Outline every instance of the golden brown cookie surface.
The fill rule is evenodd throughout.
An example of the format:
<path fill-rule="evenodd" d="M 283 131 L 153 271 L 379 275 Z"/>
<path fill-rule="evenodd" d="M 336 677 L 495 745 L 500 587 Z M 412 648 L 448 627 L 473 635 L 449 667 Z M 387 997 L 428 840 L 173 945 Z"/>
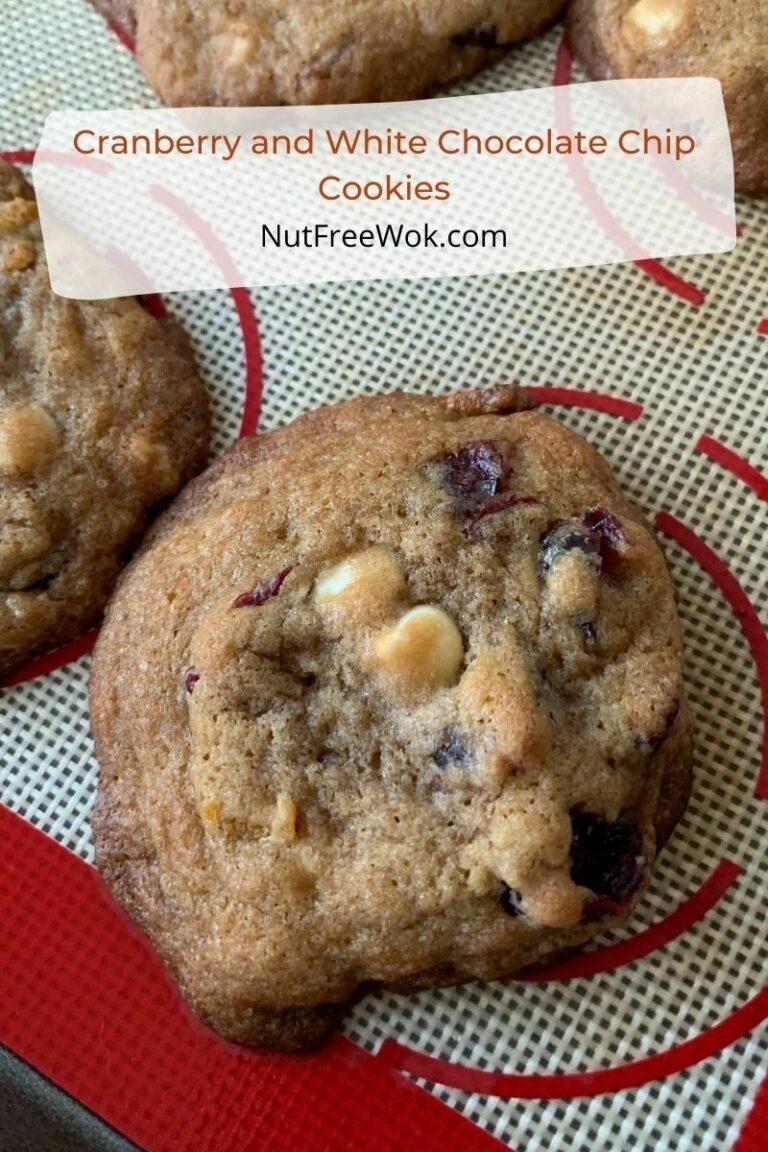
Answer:
<path fill-rule="evenodd" d="M 263 0 L 241 0 L 226 4 L 207 2 L 190 5 L 188 0 L 130 0 L 130 24 L 136 28 L 138 58 L 152 87 L 171 105 L 257 105 L 353 103 L 414 98 L 469 75 L 500 58 L 507 47 L 545 29 L 562 10 L 565 0 L 429 0 L 415 5 L 408 0 L 294 0 L 277 4 Z M 126 0 L 99 0 L 99 8 L 114 19 L 126 23 Z"/>
<path fill-rule="evenodd" d="M 379 983 L 403 989 L 505 975 L 586 940 L 628 914 L 645 886 L 656 849 L 656 829 L 666 835 L 685 807 L 690 777 L 690 723 L 684 699 L 680 632 L 669 577 L 659 547 L 637 512 L 624 500 L 604 461 L 581 438 L 537 411 L 513 388 L 498 388 L 435 400 L 400 394 L 358 400 L 309 414 L 278 432 L 241 442 L 188 488 L 159 522 L 119 585 L 95 654 L 91 690 L 92 724 L 102 775 L 94 825 L 98 863 L 117 897 L 152 937 L 197 1011 L 224 1035 L 243 1042 L 297 1048 L 319 1042 L 360 988 Z"/>
<path fill-rule="evenodd" d="M 141 533 L 149 512 L 164 503 L 206 463 L 208 433 L 208 401 L 186 338 L 176 322 L 153 319 L 134 299 L 84 303 L 59 298 L 51 292 L 32 188 L 14 167 L 0 162 L 0 671 L 6 672 L 29 657 L 72 639 L 98 618 L 128 551 Z"/>
<path fill-rule="evenodd" d="M 737 191 L 768 192 L 768 0 L 573 0 L 568 11 L 568 34 L 576 55 L 595 79 L 679 76 L 713 76 L 722 82 L 734 153 Z"/>

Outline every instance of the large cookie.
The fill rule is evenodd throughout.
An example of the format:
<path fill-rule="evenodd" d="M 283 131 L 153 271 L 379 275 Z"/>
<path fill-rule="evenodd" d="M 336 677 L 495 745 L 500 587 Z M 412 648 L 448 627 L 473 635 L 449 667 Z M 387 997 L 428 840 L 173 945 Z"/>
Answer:
<path fill-rule="evenodd" d="M 33 192 L 17 169 L 0 161 L 0 671 L 6 672 L 28 658 L 73 638 L 99 616 L 128 552 L 144 528 L 149 513 L 170 498 L 207 461 L 208 401 L 186 338 L 176 322 L 155 320 L 134 299 L 81 303 L 57 297 L 51 291 Z"/>
<path fill-rule="evenodd" d="M 97 0 L 97 6 L 110 18 L 136 31 L 138 58 L 152 87 L 171 105 L 261 105 L 347 103 L 412 99 L 471 74 L 500 58 L 507 47 L 546 28 L 564 7 L 565 0 L 356 0 L 292 0 L 277 5 L 269 0 L 242 0 L 225 4 L 212 0 L 201 0 L 192 6 L 188 0 Z"/>
<path fill-rule="evenodd" d="M 568 15 L 568 35 L 575 52 L 590 74 L 597 79 L 678 76 L 714 76 L 722 82 L 733 146 L 737 189 L 743 192 L 768 192 L 768 0 L 577 0 L 572 0 Z"/>
<path fill-rule="evenodd" d="M 504 976 L 585 941 L 628 915 L 646 884 L 657 849 L 684 809 L 690 785 L 690 721 L 684 700 L 681 637 L 669 575 L 657 543 L 638 512 L 623 498 L 604 460 L 578 436 L 534 409 L 516 389 L 503 387 L 431 399 L 401 394 L 356 400 L 312 413 L 277 432 L 240 442 L 176 500 L 122 578 L 93 657 L 91 721 L 102 775 L 94 821 L 97 861 L 114 893 L 155 942 L 197 1012 L 224 1036 L 246 1043 L 298 1049 L 319 1042 L 359 992 L 380 984 L 402 990 Z"/>

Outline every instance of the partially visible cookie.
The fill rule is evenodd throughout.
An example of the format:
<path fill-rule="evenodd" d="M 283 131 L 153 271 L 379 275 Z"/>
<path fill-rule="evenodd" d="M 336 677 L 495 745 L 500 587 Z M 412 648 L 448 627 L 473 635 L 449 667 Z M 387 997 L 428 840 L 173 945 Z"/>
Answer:
<path fill-rule="evenodd" d="M 768 191 L 768 2 L 763 0 L 572 0 L 568 13 L 568 35 L 575 54 L 595 79 L 679 76 L 714 76 L 722 82 L 733 147 L 737 190 L 754 193 Z"/>
<path fill-rule="evenodd" d="M 131 548 L 145 527 L 149 513 L 166 501 L 207 462 L 208 400 L 187 340 L 176 321 L 154 319 L 133 299 L 83 303 L 60 298 L 51 291 L 33 192 L 19 171 L 0 160 L 0 672 L 7 672 L 28 658 L 70 640 L 98 618 Z"/>
<path fill-rule="evenodd" d="M 113 29 L 118 29 L 132 38 L 136 36 L 136 9 L 138 0 L 93 0 L 93 5 L 104 17 Z"/>
<path fill-rule="evenodd" d="M 153 529 L 110 604 L 91 667 L 91 722 L 101 774 L 93 827 L 98 864 L 118 899 L 153 939 L 196 1011 L 224 1036 L 249 1044 L 302 1049 L 323 1040 L 353 998 L 376 984 L 403 990 L 505 976 L 583 942 L 627 917 L 646 887 L 655 855 L 685 808 L 691 781 L 691 731 L 683 684 L 681 636 L 670 579 L 659 546 L 639 513 L 623 497 L 604 460 L 580 437 L 536 410 L 515 388 L 501 387 L 435 399 L 399 394 L 355 400 L 306 415 L 279 431 L 240 442 L 184 491 Z"/>
<path fill-rule="evenodd" d="M 348 103 L 412 99 L 472 74 L 500 58 L 508 47 L 545 29 L 562 10 L 565 0 L 362 0 L 292 0 L 278 5 L 266 0 L 237 0 L 236 4 L 202 0 L 192 6 L 187 0 L 99 0 L 98 6 L 112 19 L 136 27 L 138 60 L 156 92 L 170 105 L 260 105 Z"/>

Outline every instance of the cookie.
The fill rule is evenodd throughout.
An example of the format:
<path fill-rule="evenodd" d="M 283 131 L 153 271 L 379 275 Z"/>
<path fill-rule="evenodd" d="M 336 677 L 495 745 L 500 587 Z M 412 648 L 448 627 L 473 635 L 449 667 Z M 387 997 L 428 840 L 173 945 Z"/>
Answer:
<path fill-rule="evenodd" d="M 157 945 L 194 1009 L 222 1035 L 247 1044 L 299 1050 L 320 1043 L 356 996 L 375 986 L 406 990 L 508 975 L 585 941 L 626 918 L 646 886 L 658 846 L 682 814 L 690 788 L 691 733 L 683 686 L 681 636 L 668 569 L 650 529 L 622 495 L 604 460 L 580 437 L 538 411 L 512 386 L 433 398 L 402 394 L 358 399 L 304 416 L 281 430 L 240 442 L 186 490 L 155 525 L 140 555 L 120 579 L 91 666 L 91 718 L 101 779 L 93 824 L 97 862 L 114 894 Z"/>
<path fill-rule="evenodd" d="M 166 502 L 207 462 L 208 400 L 186 337 L 175 321 L 154 319 L 133 299 L 82 303 L 60 298 L 51 291 L 33 192 L 18 170 L 0 161 L 0 673 L 73 638 L 98 619 L 128 553 L 143 530 L 150 512 Z"/>
<path fill-rule="evenodd" d="M 184 0 L 103 0 L 96 5 L 113 21 L 136 28 L 138 59 L 155 91 L 170 105 L 261 105 L 349 103 L 412 99 L 468 76 L 500 58 L 509 46 L 543 30 L 560 14 L 565 0 L 427 0 L 416 5 L 406 0 L 296 0 L 279 6 L 264 0 L 243 0 L 227 5 L 208 0 L 192 5 Z"/>
<path fill-rule="evenodd" d="M 568 34 L 573 50 L 590 75 L 596 79 L 679 76 L 713 76 L 721 80 L 732 139 L 737 190 L 750 193 L 768 192 L 768 3 L 764 0 L 641 0 L 573 0 L 568 11 Z"/>
<path fill-rule="evenodd" d="M 136 35 L 136 16 L 137 0 L 93 0 L 93 7 L 101 13 L 112 29 L 124 34 L 133 40 Z"/>

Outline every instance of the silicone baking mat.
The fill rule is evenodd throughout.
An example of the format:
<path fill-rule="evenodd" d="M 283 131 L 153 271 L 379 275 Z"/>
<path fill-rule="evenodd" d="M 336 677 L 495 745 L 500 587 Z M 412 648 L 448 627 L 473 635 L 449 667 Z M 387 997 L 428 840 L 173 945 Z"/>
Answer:
<path fill-rule="evenodd" d="M 698 738 L 697 780 L 690 809 L 659 864 L 651 891 L 631 924 L 538 978 L 399 996 L 383 993 L 362 1000 L 329 1050 L 307 1059 L 252 1054 L 226 1046 L 190 1019 L 145 942 L 109 903 L 92 868 L 89 820 L 97 776 L 88 733 L 86 690 L 90 637 L 25 669 L 0 695 L 0 1039 L 149 1152 L 171 1150 L 405 1148 L 624 1149 L 758 1152 L 768 1146 L 765 830 L 768 813 L 768 650 L 765 584 L 768 549 L 768 200 L 739 202 L 741 240 L 731 256 L 489 279 L 353 284 L 173 296 L 164 302 L 188 327 L 214 401 L 216 453 L 243 430 L 274 427 L 309 407 L 355 394 L 400 388 L 431 392 L 512 379 L 539 389 L 539 398 L 606 453 L 624 486 L 658 526 L 679 588 Z M 154 104 L 129 49 L 82 0 L 5 0 L 0 21 L 0 151 L 29 162 L 47 112 L 66 107 L 127 107 Z M 467 92 L 570 82 L 571 65 L 557 28 L 460 90 Z"/>

